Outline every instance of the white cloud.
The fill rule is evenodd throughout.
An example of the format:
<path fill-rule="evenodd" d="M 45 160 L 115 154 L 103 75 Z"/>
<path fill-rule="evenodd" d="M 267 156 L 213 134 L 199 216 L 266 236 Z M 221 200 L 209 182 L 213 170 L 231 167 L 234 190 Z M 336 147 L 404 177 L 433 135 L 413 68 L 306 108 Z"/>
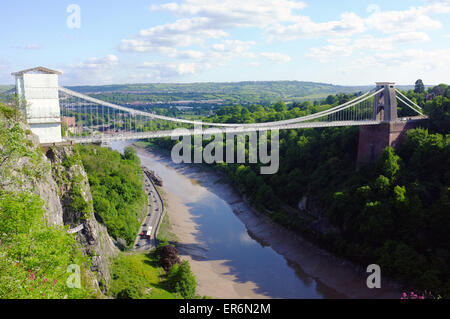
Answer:
<path fill-rule="evenodd" d="M 287 55 L 281 53 L 267 52 L 263 52 L 259 55 L 271 61 L 277 62 L 280 63 L 286 63 L 290 61 L 291 61 L 291 57 Z"/>
<path fill-rule="evenodd" d="M 308 54 L 306 55 L 316 59 L 323 63 L 330 61 L 331 58 L 338 56 L 348 56 L 352 54 L 353 52 L 353 47 L 339 46 L 333 45 L 329 45 L 321 48 L 311 48 Z"/>
<path fill-rule="evenodd" d="M 96 57 L 90 58 L 80 63 L 73 65 L 74 68 L 76 68 L 84 70 L 103 70 L 110 69 L 118 65 L 119 60 L 117 56 L 111 54 L 104 57 Z"/>
<path fill-rule="evenodd" d="M 249 52 L 252 46 L 256 44 L 254 41 L 229 40 L 228 40 L 222 41 L 224 42 L 214 44 L 211 48 L 212 52 L 212 56 L 216 58 L 228 59 L 234 56 L 249 57 L 254 57 L 253 53 Z"/>
<path fill-rule="evenodd" d="M 72 83 L 85 83 L 87 82 L 92 83 L 107 82 L 113 80 L 113 73 L 115 69 L 119 64 L 119 60 L 117 56 L 111 54 L 104 57 L 95 57 L 89 58 L 81 62 L 74 64 L 64 66 L 61 68 L 65 74 L 64 81 Z"/>
<path fill-rule="evenodd" d="M 435 14 L 450 13 L 450 0 L 429 1 L 429 5 L 424 7 L 411 7 L 406 10 L 400 10 L 382 11 L 378 5 L 374 4 L 369 5 L 366 11 L 371 14 L 366 18 L 362 18 L 354 13 L 350 12 L 343 13 L 339 20 L 317 23 L 311 20 L 311 18 L 306 16 L 299 16 L 295 17 L 295 23 L 287 24 L 280 23 L 269 26 L 266 30 L 266 35 L 269 40 L 281 40 L 290 41 L 300 39 L 305 39 L 329 37 L 350 37 L 354 35 L 363 33 L 369 29 L 375 29 L 387 34 L 401 33 L 406 34 L 426 30 L 432 30 L 439 29 L 443 26 L 441 22 L 430 17 L 431 14 Z"/>
<path fill-rule="evenodd" d="M 182 59 L 195 62 L 198 66 L 197 69 L 202 70 L 211 68 L 212 65 L 217 66 L 221 66 L 235 57 L 250 58 L 254 58 L 256 55 L 249 51 L 254 44 L 256 43 L 252 41 L 230 40 L 226 40 L 204 47 L 203 51 L 185 50 L 187 51 L 177 51 L 168 57 Z"/>
<path fill-rule="evenodd" d="M 119 46 L 120 51 L 145 52 L 152 52 L 166 54 L 175 54 L 173 49 L 177 47 L 186 47 L 197 44 L 204 44 L 207 39 L 220 39 L 230 35 L 223 30 L 228 28 L 251 27 L 264 28 L 274 23 L 298 21 L 298 16 L 294 15 L 294 10 L 302 9 L 306 6 L 304 2 L 288 0 L 280 0 L 275 2 L 271 0 L 187 0 L 181 4 L 173 2 L 151 6 L 152 10 L 162 10 L 171 12 L 184 17 L 169 24 L 164 24 L 141 30 L 138 35 L 122 40 Z"/>
<path fill-rule="evenodd" d="M 407 53 L 406 48 L 430 41 L 427 31 L 442 28 L 443 24 L 433 15 L 450 12 L 450 0 L 425 0 L 422 6 L 410 7 L 404 10 L 392 10 L 384 11 L 376 4 L 368 5 L 366 16 L 360 16 L 353 12 L 344 12 L 338 18 L 319 22 L 298 12 L 307 6 L 304 2 L 293 0 L 182 0 L 178 2 L 168 2 L 150 7 L 152 11 L 163 11 L 172 13 L 178 18 L 174 22 L 155 26 L 141 30 L 135 35 L 122 40 L 119 47 L 121 51 L 153 53 L 173 60 L 165 62 L 153 62 L 145 64 L 145 68 L 152 71 L 145 76 L 159 79 L 196 74 L 214 67 L 221 66 L 236 57 L 251 59 L 259 56 L 270 61 L 287 64 L 292 58 L 284 52 L 265 52 L 256 54 L 251 51 L 256 42 L 230 39 L 233 29 L 250 28 L 259 28 L 267 41 L 291 41 L 303 39 L 326 39 L 327 43 L 319 47 L 310 48 L 307 55 L 326 63 L 337 57 L 355 56 L 361 61 L 362 56 L 369 65 L 374 59 L 378 63 L 386 58 L 382 54 Z M 256 61 L 247 61 L 247 65 L 255 67 L 260 63 Z M 380 31 L 382 36 L 376 35 L 375 31 Z"/>
<path fill-rule="evenodd" d="M 418 43 L 425 42 L 430 40 L 429 36 L 423 32 L 407 32 L 403 33 L 399 33 L 388 37 L 379 38 L 369 35 L 365 35 L 352 41 L 353 40 L 347 38 L 341 39 L 332 39 L 328 41 L 332 44 L 319 48 L 311 48 L 307 56 L 313 57 L 321 62 L 328 62 L 333 60 L 333 58 L 343 56 L 350 56 L 356 51 L 365 53 L 370 52 L 393 51 L 395 48 L 396 44 Z"/>
<path fill-rule="evenodd" d="M 374 56 L 374 64 L 381 65 L 387 67 L 394 67 L 411 68 L 415 70 L 428 70 L 450 68 L 450 49 L 429 50 L 417 49 L 409 49 L 399 52 L 379 53 Z"/>
<path fill-rule="evenodd" d="M 212 26 L 210 18 L 199 17 L 177 20 L 173 23 L 160 25 L 146 29 L 140 31 L 138 36 L 130 39 L 123 39 L 119 47 L 120 51 L 149 52 L 157 52 L 162 53 L 173 52 L 173 48 L 178 47 L 186 47 L 195 44 L 202 44 L 208 39 L 216 39 L 228 36 L 228 33 Z"/>
<path fill-rule="evenodd" d="M 197 66 L 193 63 L 177 63 L 155 62 L 145 62 L 142 66 L 143 68 L 152 70 L 151 73 L 147 74 L 148 77 L 158 79 L 168 78 L 185 75 L 190 75 L 195 74 L 197 70 Z"/>
<path fill-rule="evenodd" d="M 271 24 L 282 22 L 291 22 L 296 20 L 297 18 L 293 11 L 305 8 L 306 4 L 300 1 L 286 0 L 244 0 L 187 0 L 180 4 L 173 2 L 160 5 L 153 5 L 151 10 L 163 10 L 175 13 L 179 15 L 185 15 L 207 17 L 214 21 L 215 27 L 219 28 L 242 27 L 249 27 L 253 26 L 260 27 L 264 27 Z"/>
<path fill-rule="evenodd" d="M 303 16 L 297 17 L 297 21 L 295 24 L 287 25 L 278 24 L 270 27 L 266 30 L 266 35 L 269 40 L 283 40 L 287 41 L 301 39 L 328 37 L 347 37 L 355 34 L 364 32 L 366 29 L 363 19 L 358 16 L 354 13 L 343 13 L 340 20 L 318 23 L 313 22 L 309 17 Z"/>
<path fill-rule="evenodd" d="M 417 49 L 410 49 L 401 51 L 378 53 L 372 56 L 365 56 L 355 60 L 350 64 L 342 65 L 342 68 L 351 74 L 362 71 L 374 74 L 378 74 L 376 78 L 388 79 L 391 81 L 409 81 L 413 78 L 422 77 L 432 79 L 442 79 L 436 81 L 444 81 L 447 76 L 447 71 L 450 67 L 450 49 L 429 50 Z"/>
<path fill-rule="evenodd" d="M 412 7 L 407 10 L 399 11 L 378 11 L 369 16 L 365 21 L 368 26 L 379 30 L 385 33 L 408 32 L 419 30 L 433 30 L 441 28 L 442 26 L 441 22 L 434 20 L 426 14 L 433 13 L 443 13 L 447 10 L 445 5 L 438 4 L 426 7 Z"/>
<path fill-rule="evenodd" d="M 381 10 L 382 9 L 378 6 L 380 5 L 374 4 L 369 4 L 366 10 L 369 13 L 380 12 Z"/>
<path fill-rule="evenodd" d="M 428 11 L 427 12 L 439 14 L 440 13 L 450 13 L 450 1 L 448 0 L 428 0 L 427 2 L 432 4 L 424 9 L 424 10 Z"/>
<path fill-rule="evenodd" d="M 174 50 L 169 56 L 172 58 L 184 59 L 193 60 L 201 60 L 205 58 L 205 53 L 201 51 L 192 50 L 188 50 L 180 51 Z"/>

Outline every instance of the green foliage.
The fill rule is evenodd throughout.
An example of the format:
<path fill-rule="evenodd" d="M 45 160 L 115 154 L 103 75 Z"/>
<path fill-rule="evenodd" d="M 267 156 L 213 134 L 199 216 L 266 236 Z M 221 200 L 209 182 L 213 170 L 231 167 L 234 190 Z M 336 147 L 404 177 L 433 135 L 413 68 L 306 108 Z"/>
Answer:
<path fill-rule="evenodd" d="M 139 158 L 135 155 L 135 151 L 127 150 L 126 155 L 122 156 L 118 153 L 107 148 L 103 148 L 95 146 L 84 146 L 78 145 L 77 148 L 88 176 L 93 199 L 94 210 L 105 224 L 110 235 L 116 239 L 120 238 L 125 239 L 128 245 L 133 243 L 139 228 L 140 224 L 139 220 L 144 206 L 147 202 L 147 197 L 144 192 L 142 185 L 143 181 L 143 175 L 140 166 Z"/>
<path fill-rule="evenodd" d="M 114 259 L 111 266 L 111 270 L 112 280 L 109 289 L 111 296 L 121 299 L 173 299 L 176 297 L 167 289 L 164 278 L 164 272 L 155 259 L 154 255 L 134 254 L 122 254 Z"/>
<path fill-rule="evenodd" d="M 190 299 L 194 298 L 196 289 L 196 281 L 195 277 L 190 269 L 190 264 L 186 261 L 184 261 L 179 264 L 175 264 L 170 270 L 168 274 L 168 283 L 172 290 L 179 294 L 186 299 Z"/>
<path fill-rule="evenodd" d="M 87 216 L 91 211 L 91 204 L 85 200 L 82 193 L 81 186 L 76 182 L 75 181 L 72 185 L 71 193 L 70 194 L 71 202 L 71 206 L 74 211 L 80 213 L 83 218 L 87 217 Z"/>
<path fill-rule="evenodd" d="M 25 157 L 31 157 L 35 154 L 31 150 L 25 138 L 25 135 L 19 123 L 13 122 L 7 122 L 1 119 L 0 120 L 0 186 L 4 186 L 11 182 L 11 172 L 18 158 Z"/>
<path fill-rule="evenodd" d="M 69 275 L 66 271 L 67 265 L 74 264 L 86 267 L 88 260 L 82 256 L 76 246 L 74 238 L 62 229 L 48 226 L 43 218 L 43 201 L 36 195 L 25 192 L 19 193 L 4 193 L 0 195 L 0 298 L 34 299 L 39 298 L 85 298 L 91 296 L 89 291 L 85 288 L 77 289 L 70 289 L 64 284 Z"/>
<path fill-rule="evenodd" d="M 430 123 L 429 126 L 432 131 L 443 134 L 448 133 L 450 129 L 450 94 L 447 94 L 447 96 L 442 96 L 434 98 L 432 101 L 428 101 L 425 106 L 425 109 L 429 115 L 430 119 Z"/>
<path fill-rule="evenodd" d="M 129 146 L 125 148 L 124 153 L 124 158 L 133 162 L 137 162 L 138 160 L 137 153 L 135 148 L 131 146 Z"/>
<path fill-rule="evenodd" d="M 14 118 L 16 114 L 16 110 L 13 108 L 6 105 L 2 103 L 0 103 L 0 115 L 1 115 L 6 119 L 10 120 Z"/>
<path fill-rule="evenodd" d="M 382 175 L 380 175 L 375 181 L 375 188 L 379 193 L 381 195 L 386 195 L 390 188 L 390 179 Z"/>
<path fill-rule="evenodd" d="M 401 160 L 399 156 L 395 154 L 395 150 L 391 147 L 387 147 L 387 148 L 383 150 L 382 154 L 378 162 L 379 164 L 380 173 L 392 180 L 393 179 L 395 178 L 397 174 L 401 167 Z"/>

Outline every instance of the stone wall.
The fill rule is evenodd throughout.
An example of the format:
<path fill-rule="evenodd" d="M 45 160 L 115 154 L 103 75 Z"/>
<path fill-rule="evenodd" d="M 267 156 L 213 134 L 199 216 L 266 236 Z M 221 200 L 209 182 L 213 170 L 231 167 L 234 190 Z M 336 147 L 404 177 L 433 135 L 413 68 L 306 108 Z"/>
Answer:
<path fill-rule="evenodd" d="M 360 167 L 362 164 L 375 162 L 379 157 L 384 149 L 389 146 L 396 148 L 400 145 L 407 131 L 418 127 L 424 124 L 425 119 L 421 117 L 411 118 L 405 120 L 399 120 L 392 122 L 386 122 L 378 125 L 360 126 L 359 133 L 357 167 Z"/>

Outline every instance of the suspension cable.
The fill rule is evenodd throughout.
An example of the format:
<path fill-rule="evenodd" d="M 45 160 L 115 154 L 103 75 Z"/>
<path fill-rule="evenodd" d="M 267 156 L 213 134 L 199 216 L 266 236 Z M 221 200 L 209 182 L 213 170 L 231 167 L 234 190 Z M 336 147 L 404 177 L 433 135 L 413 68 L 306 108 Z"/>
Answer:
<path fill-rule="evenodd" d="M 342 110 L 352 106 L 369 98 L 382 91 L 380 90 L 368 96 L 372 90 L 360 96 L 355 99 L 343 104 L 321 112 L 298 118 L 283 121 L 269 122 L 263 123 L 241 124 L 215 123 L 209 122 L 193 121 L 169 117 L 135 110 L 99 100 L 91 97 L 68 89 L 60 86 L 59 90 L 68 94 L 102 105 L 126 112 L 147 117 L 176 122 L 197 125 L 228 127 L 248 127 L 280 125 L 301 122 L 318 118 L 330 114 L 335 111 Z"/>

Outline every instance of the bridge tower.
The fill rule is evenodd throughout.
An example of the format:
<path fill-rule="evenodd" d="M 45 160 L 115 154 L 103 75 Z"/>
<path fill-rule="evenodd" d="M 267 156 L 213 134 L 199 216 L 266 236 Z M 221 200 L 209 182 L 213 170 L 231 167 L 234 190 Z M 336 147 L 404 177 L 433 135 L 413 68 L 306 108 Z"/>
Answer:
<path fill-rule="evenodd" d="M 424 118 L 414 119 L 415 118 L 404 119 L 398 119 L 397 110 L 397 98 L 396 94 L 395 83 L 387 82 L 376 82 L 376 90 L 385 89 L 375 95 L 373 107 L 373 119 L 382 122 L 378 125 L 360 126 L 359 133 L 359 139 L 357 163 L 357 169 L 363 164 L 375 162 L 379 157 L 384 149 L 389 146 L 396 148 L 401 142 L 403 137 L 407 130 L 417 127 Z"/>
<path fill-rule="evenodd" d="M 16 92 L 19 99 L 19 106 L 26 119 L 32 132 L 39 137 L 41 144 L 54 143 L 62 142 L 61 127 L 61 121 L 58 88 L 58 76 L 63 73 L 42 67 L 38 67 L 12 73 L 15 77 L 16 87 Z"/>
<path fill-rule="evenodd" d="M 373 119 L 378 120 L 384 122 L 395 122 L 397 119 L 397 102 L 395 88 L 395 83 L 387 82 L 376 82 L 376 91 L 384 88 L 384 90 L 379 93 L 375 96 L 373 108 Z"/>

